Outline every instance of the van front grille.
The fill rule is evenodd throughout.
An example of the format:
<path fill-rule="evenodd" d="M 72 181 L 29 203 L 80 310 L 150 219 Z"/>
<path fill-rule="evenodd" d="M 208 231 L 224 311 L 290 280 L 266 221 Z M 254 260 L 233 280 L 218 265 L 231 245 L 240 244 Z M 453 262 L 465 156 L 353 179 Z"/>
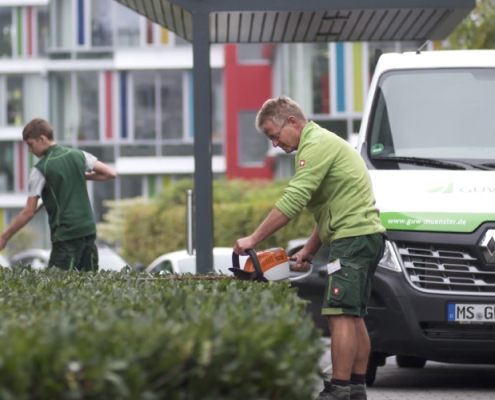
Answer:
<path fill-rule="evenodd" d="M 422 291 L 435 293 L 444 292 L 464 294 L 473 294 L 495 296 L 495 270 L 484 270 L 480 268 L 480 262 L 474 254 L 466 247 L 420 243 L 396 242 L 397 248 L 403 264 L 409 283 L 415 288 Z"/>

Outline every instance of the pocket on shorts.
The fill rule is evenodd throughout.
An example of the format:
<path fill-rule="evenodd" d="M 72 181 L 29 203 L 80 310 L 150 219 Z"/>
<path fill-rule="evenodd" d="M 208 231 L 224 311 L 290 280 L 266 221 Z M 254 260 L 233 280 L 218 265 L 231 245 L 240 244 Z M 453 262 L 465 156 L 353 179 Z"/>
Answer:
<path fill-rule="evenodd" d="M 327 303 L 329 308 L 339 308 L 343 307 L 347 308 L 352 307 L 360 307 L 359 272 L 354 266 L 342 265 L 341 269 L 333 274 L 329 275 L 327 285 Z"/>

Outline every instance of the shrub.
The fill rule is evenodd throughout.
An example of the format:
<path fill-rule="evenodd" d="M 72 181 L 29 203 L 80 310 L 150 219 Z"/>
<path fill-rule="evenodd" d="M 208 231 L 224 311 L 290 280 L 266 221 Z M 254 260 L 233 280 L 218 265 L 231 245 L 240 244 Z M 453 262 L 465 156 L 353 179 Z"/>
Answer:
<path fill-rule="evenodd" d="M 112 243 L 119 243 L 123 249 L 123 257 L 131 263 L 139 262 L 147 265 L 161 254 L 186 248 L 186 190 L 193 187 L 193 180 L 182 180 L 168 186 L 155 200 L 146 204 L 140 200 L 109 203 L 110 211 L 105 217 L 106 222 L 98 225 L 98 236 Z M 215 246 L 233 247 L 236 239 L 249 235 L 264 220 L 282 194 L 287 182 L 286 180 L 270 181 L 218 180 L 213 182 L 213 194 L 214 242 Z M 298 216 L 285 227 L 259 245 L 259 249 L 274 247 L 285 247 L 288 241 L 295 238 L 309 236 L 314 228 L 313 217 L 304 209 Z"/>
<path fill-rule="evenodd" d="M 254 283 L 231 279 L 145 279 L 134 273 L 118 273 L 103 271 L 95 274 L 62 271 L 55 269 L 34 271 L 23 268 L 10 269 L 0 268 L 0 387 L 0 400 L 97 399 L 248 400 L 309 400 L 318 375 L 318 361 L 322 351 L 318 333 L 305 311 L 305 304 L 286 283 Z"/>

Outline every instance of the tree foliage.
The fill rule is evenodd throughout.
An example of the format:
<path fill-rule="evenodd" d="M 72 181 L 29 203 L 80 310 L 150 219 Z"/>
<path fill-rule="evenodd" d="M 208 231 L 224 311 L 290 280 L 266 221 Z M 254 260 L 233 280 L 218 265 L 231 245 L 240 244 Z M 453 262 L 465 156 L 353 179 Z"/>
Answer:
<path fill-rule="evenodd" d="M 464 19 L 450 35 L 448 39 L 450 49 L 491 49 L 495 48 L 495 0 L 477 0 L 476 8 Z"/>

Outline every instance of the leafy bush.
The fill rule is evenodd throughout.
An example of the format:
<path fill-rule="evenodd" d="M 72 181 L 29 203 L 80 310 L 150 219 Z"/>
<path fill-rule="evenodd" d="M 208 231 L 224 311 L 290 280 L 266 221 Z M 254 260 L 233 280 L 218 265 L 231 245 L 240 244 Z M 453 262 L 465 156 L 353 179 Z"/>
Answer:
<path fill-rule="evenodd" d="M 186 248 L 186 190 L 193 188 L 193 180 L 182 180 L 165 188 L 160 196 L 148 204 L 126 202 L 124 207 L 117 202 L 111 204 L 109 216 L 120 215 L 119 223 L 111 223 L 111 218 L 106 216 L 108 223 L 98 224 L 98 236 L 110 242 L 116 242 L 115 232 L 120 232 L 119 242 L 123 249 L 123 257 L 132 263 L 140 262 L 147 265 L 161 254 Z M 213 182 L 213 194 L 214 242 L 215 246 L 233 247 L 237 239 L 251 234 L 266 217 L 282 194 L 287 184 L 287 180 L 271 181 L 219 180 Z M 284 228 L 259 245 L 259 249 L 274 247 L 285 247 L 288 241 L 295 238 L 309 236 L 314 228 L 314 220 L 310 213 L 305 210 Z"/>
<path fill-rule="evenodd" d="M 141 275 L 109 272 L 89 273 L 68 272 L 55 269 L 40 270 L 0 268 L 0 400 L 94 399 L 249 400 L 300 400 L 309 399 L 318 375 L 318 361 L 322 351 L 319 335 L 305 311 L 305 305 L 287 284 L 254 283 L 230 279 L 143 279 Z"/>

